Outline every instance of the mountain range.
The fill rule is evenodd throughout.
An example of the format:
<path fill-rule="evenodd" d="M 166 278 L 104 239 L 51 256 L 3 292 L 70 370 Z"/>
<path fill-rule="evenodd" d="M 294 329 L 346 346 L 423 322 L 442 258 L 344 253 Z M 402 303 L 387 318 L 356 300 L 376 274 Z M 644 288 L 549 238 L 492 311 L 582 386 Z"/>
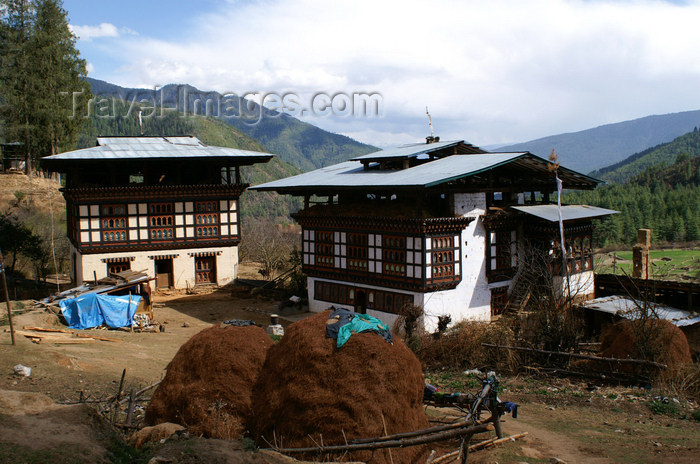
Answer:
<path fill-rule="evenodd" d="M 661 115 L 653 115 L 633 120 L 604 125 L 576 132 L 554 135 L 526 142 L 500 147 L 497 151 L 529 151 L 544 158 L 548 157 L 554 148 L 564 166 L 585 173 L 600 169 L 624 160 L 630 156 L 654 146 L 671 141 L 700 125 L 700 110 Z"/>
<path fill-rule="evenodd" d="M 274 111 L 247 100 L 225 100 L 229 107 L 223 110 L 220 104 L 226 97 L 214 91 L 203 91 L 186 84 L 170 84 L 156 90 L 121 87 L 104 81 L 88 78 L 93 94 L 114 99 L 154 106 L 160 109 L 176 108 L 179 114 L 200 114 L 207 112 L 211 118 L 218 119 L 259 143 L 265 151 L 272 153 L 303 172 L 344 161 L 350 158 L 374 151 L 375 147 L 361 143 L 342 135 L 331 133 L 286 114 Z M 592 172 L 607 181 L 623 181 L 663 158 L 665 154 L 654 150 L 682 135 L 693 131 L 700 123 L 700 110 L 645 117 L 601 126 L 577 132 L 560 134 L 492 149 L 496 151 L 529 151 L 546 158 L 554 148 L 564 166 L 582 172 Z M 669 151 L 677 154 L 684 142 L 680 141 Z M 669 155 L 666 164 L 675 161 L 675 155 Z M 632 163 L 628 168 L 622 166 Z"/>
<path fill-rule="evenodd" d="M 245 107 L 236 99 L 228 99 L 219 93 L 211 91 L 202 91 L 189 85 L 170 84 L 156 90 L 121 87 L 101 80 L 87 78 L 94 95 L 138 103 L 155 105 L 160 112 L 162 108 L 175 108 L 179 114 L 205 114 L 221 120 L 259 142 L 266 151 L 277 155 L 285 161 L 303 171 L 308 171 L 339 162 L 375 151 L 375 147 L 358 142 L 346 136 L 329 132 L 288 115 L 265 108 L 252 101 L 244 101 Z"/>

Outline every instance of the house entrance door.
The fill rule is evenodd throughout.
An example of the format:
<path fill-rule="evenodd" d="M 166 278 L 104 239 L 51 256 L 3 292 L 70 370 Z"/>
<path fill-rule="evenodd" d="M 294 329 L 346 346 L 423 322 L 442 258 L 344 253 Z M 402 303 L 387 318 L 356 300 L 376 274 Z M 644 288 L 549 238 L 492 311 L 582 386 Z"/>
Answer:
<path fill-rule="evenodd" d="M 156 288 L 167 288 L 172 287 L 173 283 L 173 270 L 172 259 L 162 259 L 158 260 L 155 260 L 155 268 L 156 284 Z"/>
<path fill-rule="evenodd" d="M 195 258 L 195 264 L 196 282 L 197 284 L 204 283 L 216 283 L 216 258 L 213 256 L 206 257 L 199 257 Z"/>

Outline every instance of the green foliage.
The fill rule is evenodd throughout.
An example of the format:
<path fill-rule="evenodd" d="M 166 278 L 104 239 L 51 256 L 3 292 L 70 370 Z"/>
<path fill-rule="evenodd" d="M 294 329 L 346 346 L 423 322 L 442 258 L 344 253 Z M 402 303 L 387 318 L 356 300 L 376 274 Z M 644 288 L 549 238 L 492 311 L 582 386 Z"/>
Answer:
<path fill-rule="evenodd" d="M 7 268 L 9 272 L 14 272 L 19 257 L 24 256 L 31 259 L 37 255 L 41 248 L 42 242 L 41 238 L 36 235 L 23 223 L 7 215 L 0 216 L 0 249 L 4 256 L 10 256 L 10 259 L 5 259 L 4 264 Z"/>
<path fill-rule="evenodd" d="M 39 0 L 32 2 L 25 0 L 1 0 L 2 13 L 0 29 L 3 37 L 0 43 L 0 59 L 2 63 L 0 74 L 0 99 L 3 103 L 1 111 L 5 141 L 21 141 L 28 172 L 40 157 L 74 149 L 77 136 L 84 121 L 73 116 L 82 112 L 91 96 L 89 86 L 85 81 L 86 67 L 75 46 L 76 38 L 69 29 L 65 11 L 59 0 Z"/>
<path fill-rule="evenodd" d="M 679 407 L 674 401 L 665 402 L 659 399 L 655 399 L 648 403 L 649 409 L 655 414 L 664 415 L 675 416 L 679 415 L 680 411 Z"/>

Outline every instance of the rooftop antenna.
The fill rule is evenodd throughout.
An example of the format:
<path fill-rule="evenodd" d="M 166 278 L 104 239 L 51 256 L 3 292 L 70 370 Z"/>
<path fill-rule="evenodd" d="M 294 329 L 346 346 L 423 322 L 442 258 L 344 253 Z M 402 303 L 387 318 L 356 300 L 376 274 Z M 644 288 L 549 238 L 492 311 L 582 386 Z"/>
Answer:
<path fill-rule="evenodd" d="M 426 113 L 428 117 L 428 121 L 430 129 L 430 136 L 426 137 L 426 143 L 428 144 L 439 141 L 439 137 L 435 137 L 434 135 L 434 131 L 430 114 L 427 105 L 426 107 Z"/>
<path fill-rule="evenodd" d="M 138 112 L 138 119 L 139 125 L 140 135 L 143 136 L 142 117 L 142 112 L 140 109 Z"/>

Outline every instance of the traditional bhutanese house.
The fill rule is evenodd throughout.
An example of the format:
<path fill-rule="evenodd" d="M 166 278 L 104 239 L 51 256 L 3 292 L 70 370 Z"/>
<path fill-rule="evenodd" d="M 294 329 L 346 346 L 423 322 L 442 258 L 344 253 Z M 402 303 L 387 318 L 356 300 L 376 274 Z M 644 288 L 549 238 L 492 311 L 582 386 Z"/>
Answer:
<path fill-rule="evenodd" d="M 128 269 L 143 270 L 156 279 L 156 287 L 186 288 L 199 284 L 226 284 L 237 276 L 238 259 L 240 195 L 249 186 L 241 181 L 241 166 L 267 162 L 272 158 L 270 154 L 204 145 L 195 137 L 142 137 L 98 137 L 97 146 L 46 157 L 41 160 L 44 170 L 66 173 L 65 186 L 62 190 L 66 200 L 67 224 L 73 279 L 77 284 L 102 278 Z"/>
<path fill-rule="evenodd" d="M 518 288 L 519 264 L 518 254 L 526 240 L 544 244 L 547 251 L 559 248 L 559 220 L 556 205 L 556 181 L 547 161 L 530 153 L 489 153 L 462 141 L 441 142 L 437 141 L 383 150 L 304 174 L 256 186 L 251 189 L 272 191 L 305 197 L 305 207 L 293 217 L 302 227 L 303 270 L 308 276 L 310 310 L 319 311 L 332 305 L 364 311 L 391 323 L 402 306 L 408 304 L 422 306 L 426 315 L 425 326 L 435 327 L 438 315 L 450 315 L 453 322 L 466 319 L 488 321 L 501 313 Z M 577 294 L 582 297 L 592 296 L 594 290 L 591 248 L 592 218 L 615 212 L 588 206 L 564 206 L 563 211 L 568 257 L 568 269 Z M 560 166 L 558 173 L 566 189 L 593 189 L 600 181 Z M 561 264 L 557 271 L 560 275 L 555 284 L 563 288 L 566 273 Z"/>

